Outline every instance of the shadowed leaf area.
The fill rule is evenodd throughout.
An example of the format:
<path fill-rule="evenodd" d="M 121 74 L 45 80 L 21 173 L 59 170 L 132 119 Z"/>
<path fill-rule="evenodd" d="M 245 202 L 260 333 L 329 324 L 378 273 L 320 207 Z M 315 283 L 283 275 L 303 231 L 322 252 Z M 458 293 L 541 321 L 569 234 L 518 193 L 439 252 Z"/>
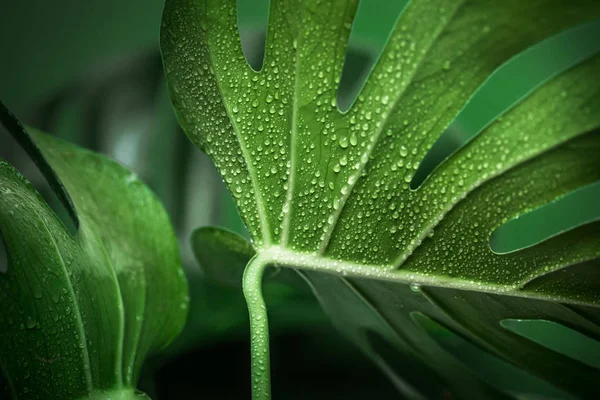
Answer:
<path fill-rule="evenodd" d="M 584 0 L 485 1 L 481 0 L 427 0 L 410 2 L 400 15 L 384 49 L 355 100 L 344 113 L 338 108 L 337 93 L 357 2 L 350 0 L 271 0 L 263 68 L 255 72 L 244 58 L 236 25 L 236 0 L 168 0 L 163 17 L 161 47 L 170 93 L 180 123 L 190 140 L 210 156 L 229 188 L 252 238 L 252 246 L 229 232 L 208 227 L 193 236 L 195 251 L 207 271 L 223 281 L 242 280 L 250 313 L 253 354 L 253 397 L 259 399 L 269 398 L 268 337 L 266 317 L 259 287 L 264 266 L 293 269 L 305 279 L 336 327 L 377 363 L 406 398 L 521 398 L 534 390 L 531 385 L 504 385 L 472 362 L 479 357 L 496 360 L 499 368 L 514 368 L 518 376 L 535 376 L 539 391 L 558 398 L 593 398 L 600 372 L 586 361 L 508 329 L 505 320 L 545 320 L 593 340 L 600 339 L 599 292 L 600 224 L 593 220 L 516 251 L 498 254 L 489 247 L 492 233 L 507 222 L 600 180 L 600 116 L 599 45 L 554 71 L 508 103 L 497 106 L 487 122 L 478 121 L 476 135 L 411 186 L 412 179 L 431 148 L 495 71 L 533 46 L 570 28 L 598 22 L 600 2 Z M 473 350 L 463 357 L 449 349 L 448 343 L 463 341 Z M 216 247 L 230 263 L 226 267 L 210 259 Z M 406 361 L 401 365 L 394 362 L 394 354 Z"/>

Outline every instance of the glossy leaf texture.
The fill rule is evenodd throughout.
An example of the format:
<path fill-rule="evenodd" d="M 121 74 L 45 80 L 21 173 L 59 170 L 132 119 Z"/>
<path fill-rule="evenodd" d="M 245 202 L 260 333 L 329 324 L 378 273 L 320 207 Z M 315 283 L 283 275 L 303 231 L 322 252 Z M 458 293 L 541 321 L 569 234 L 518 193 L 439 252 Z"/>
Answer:
<path fill-rule="evenodd" d="M 144 395 L 134 391 L 144 359 L 171 343 L 183 327 L 187 316 L 188 290 L 181 264 L 178 246 L 168 216 L 154 194 L 131 172 L 109 159 L 21 125 L 4 107 L 1 113 L 2 123 L 32 157 L 73 217 L 77 230 L 73 236 L 31 184 L 12 165 L 0 160 L 0 230 L 8 256 L 8 269 L 0 275 L 0 323 L 0 362 L 15 399 L 29 399 L 136 398 Z"/>
<path fill-rule="evenodd" d="M 316 1 L 272 0 L 263 69 L 254 72 L 244 59 L 236 26 L 235 0 L 168 0 L 164 12 L 161 38 L 164 63 L 173 103 L 185 134 L 211 157 L 231 191 L 251 235 L 256 255 L 253 262 L 299 269 L 339 329 L 373 357 L 409 398 L 428 398 L 449 390 L 461 398 L 505 398 L 516 394 L 478 375 L 427 334 L 428 321 L 438 324 L 498 358 L 546 380 L 567 394 L 584 397 L 592 393 L 599 370 L 513 333 L 500 325 L 504 319 L 541 319 L 554 321 L 596 339 L 600 338 L 597 260 L 600 255 L 600 225 L 594 221 L 514 253 L 496 254 L 489 247 L 491 233 L 506 222 L 600 179 L 600 81 L 600 55 L 593 54 L 550 78 L 481 129 L 477 136 L 439 165 L 416 190 L 410 187 L 414 174 L 433 145 L 488 77 L 507 61 L 550 36 L 600 17 L 600 3 L 595 1 L 537 0 L 532 1 L 428 0 L 410 2 L 398 20 L 385 49 L 353 105 L 344 113 L 337 107 L 336 96 L 356 2 L 351 0 Z M 423 386 L 414 370 L 404 368 L 403 376 L 393 370 L 373 344 L 372 332 L 387 340 L 406 358 L 420 364 L 433 379 Z M 223 240 L 223 247 L 234 240 L 221 233 L 205 241 Z"/>

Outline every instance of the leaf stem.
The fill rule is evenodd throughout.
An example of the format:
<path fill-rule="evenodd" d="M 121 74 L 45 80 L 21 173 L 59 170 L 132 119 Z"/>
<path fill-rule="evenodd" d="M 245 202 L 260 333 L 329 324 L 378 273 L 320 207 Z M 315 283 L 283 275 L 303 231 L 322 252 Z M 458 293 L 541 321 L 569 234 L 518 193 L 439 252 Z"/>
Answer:
<path fill-rule="evenodd" d="M 249 313 L 250 323 L 251 345 L 252 395 L 252 400 L 266 400 L 271 398 L 270 369 L 269 331 L 267 311 L 262 292 L 262 281 L 267 262 L 259 256 L 255 256 L 248 264 L 245 269 L 243 277 L 243 291 L 246 301 Z"/>

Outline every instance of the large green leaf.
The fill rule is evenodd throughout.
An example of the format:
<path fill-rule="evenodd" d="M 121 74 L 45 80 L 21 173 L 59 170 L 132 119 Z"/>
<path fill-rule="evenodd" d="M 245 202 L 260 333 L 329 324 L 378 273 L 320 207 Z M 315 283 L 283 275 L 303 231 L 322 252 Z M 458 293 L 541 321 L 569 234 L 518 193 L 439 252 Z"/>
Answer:
<path fill-rule="evenodd" d="M 514 104 L 504 108 L 502 117 L 484 126 L 477 136 L 436 168 L 417 190 L 409 186 L 425 155 L 490 74 L 514 56 L 547 37 L 600 16 L 600 3 L 594 1 L 540 0 L 529 1 L 427 0 L 410 2 L 398 20 L 385 49 L 352 107 L 344 113 L 337 107 L 336 94 L 356 1 L 272 0 L 263 70 L 252 71 L 243 56 L 236 26 L 235 0 L 168 0 L 163 17 L 162 52 L 172 99 L 180 122 L 189 138 L 211 157 L 231 191 L 251 235 L 255 252 L 244 273 L 243 284 L 251 319 L 253 362 L 253 392 L 256 399 L 270 397 L 267 316 L 260 288 L 265 266 L 297 268 L 341 331 L 368 353 L 392 377 L 400 390 L 411 399 L 441 396 L 449 390 L 461 398 L 506 398 L 520 389 L 498 384 L 467 366 L 429 333 L 433 329 L 456 334 L 493 356 L 548 381 L 565 393 L 583 397 L 592 392 L 600 372 L 591 366 L 504 329 L 506 319 L 548 319 L 600 339 L 596 261 L 600 254 L 599 222 L 593 222 L 516 252 L 498 255 L 489 248 L 489 237 L 498 226 L 600 178 L 600 136 L 594 129 L 600 126 L 600 56 L 590 52 L 547 79 Z M 377 338 L 383 338 L 405 358 L 424 367 L 392 369 Z M 214 240 L 235 241 L 222 232 L 205 242 L 214 248 Z M 228 257 L 233 263 L 248 257 L 246 253 Z"/>
<path fill-rule="evenodd" d="M 144 395 L 133 393 L 144 358 L 169 344 L 182 329 L 186 319 L 188 303 L 187 285 L 182 270 L 177 242 L 167 215 L 153 193 L 132 173 L 118 164 L 97 154 L 76 147 L 32 129 L 27 130 L 2 106 L 1 121 L 30 154 L 72 216 L 77 230 L 74 237 L 28 181 L 8 163 L 0 161 L 0 229 L 8 256 L 8 270 L 0 275 L 0 323 L 0 361 L 15 398 L 27 399 L 131 398 Z"/>

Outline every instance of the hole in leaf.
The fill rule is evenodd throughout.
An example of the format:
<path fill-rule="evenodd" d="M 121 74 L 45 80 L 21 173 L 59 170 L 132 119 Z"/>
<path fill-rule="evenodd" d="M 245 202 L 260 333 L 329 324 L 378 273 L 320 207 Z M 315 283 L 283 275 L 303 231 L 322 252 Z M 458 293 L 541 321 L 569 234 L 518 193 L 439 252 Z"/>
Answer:
<path fill-rule="evenodd" d="M 347 52 L 337 95 L 338 107 L 344 112 L 348 110 L 354 102 L 368 77 L 370 72 L 384 49 L 393 28 L 399 16 L 409 0 L 398 0 L 394 1 L 384 0 L 370 0 L 368 1 L 360 1 L 358 7 L 349 39 Z"/>
<path fill-rule="evenodd" d="M 20 173 L 24 175 L 42 197 L 71 234 L 74 236 L 77 232 L 77 225 L 69 210 L 59 198 L 42 172 L 39 166 L 34 162 L 30 156 L 24 149 L 7 131 L 2 122 L 0 126 L 0 158 L 4 159 L 14 166 Z"/>
<path fill-rule="evenodd" d="M 493 251 L 500 254 L 511 252 L 532 246 L 568 230 L 600 218 L 600 210 L 597 205 L 600 197 L 600 181 L 572 192 L 561 198 L 520 216 L 498 227 L 492 234 L 490 240 L 490 246 Z"/>
<path fill-rule="evenodd" d="M 414 320 L 446 351 L 467 367 L 478 377 L 484 381 L 504 391 L 520 395 L 535 393 L 542 398 L 550 398 L 571 399 L 571 396 L 543 380 L 500 359 L 461 337 L 442 325 L 420 313 L 413 313 Z"/>
<path fill-rule="evenodd" d="M 349 47 L 346 55 L 345 62 L 337 94 L 337 104 L 341 111 L 345 112 L 351 107 L 366 79 L 373 64 L 375 59 L 369 50 L 353 47 Z"/>
<path fill-rule="evenodd" d="M 256 71 L 261 71 L 265 52 L 266 35 L 268 23 L 270 0 L 237 0 L 237 8 L 238 12 L 237 16 L 239 33 L 243 52 L 249 65 Z"/>
<path fill-rule="evenodd" d="M 600 51 L 600 41 L 595 39 L 600 36 L 600 19 L 575 27 L 553 36 L 531 47 L 509 60 L 490 75 L 486 81 L 482 84 L 445 132 L 438 138 L 421 163 L 410 184 L 411 189 L 417 189 L 438 166 L 453 153 L 463 146 L 501 115 L 513 107 L 544 83 Z"/>
<path fill-rule="evenodd" d="M 593 339 L 577 331 L 555 322 L 546 320 L 530 320 L 506 319 L 500 322 L 501 326 L 515 333 L 541 345 L 551 350 L 562 354 L 586 364 L 594 368 L 600 369 L 600 342 Z"/>
<path fill-rule="evenodd" d="M 0 273 L 6 273 L 8 269 L 8 255 L 5 243 L 3 238 L 1 234 L 0 235 Z"/>
<path fill-rule="evenodd" d="M 600 259 L 593 259 L 588 261 L 572 265 L 540 276 L 527 283 L 523 288 L 526 293 L 531 291 L 552 296 L 559 294 L 580 301 L 588 303 L 596 304 L 600 303 Z M 578 309 L 577 312 L 584 315 L 586 314 L 584 310 Z M 577 306 L 571 305 L 570 308 L 573 309 Z"/>

